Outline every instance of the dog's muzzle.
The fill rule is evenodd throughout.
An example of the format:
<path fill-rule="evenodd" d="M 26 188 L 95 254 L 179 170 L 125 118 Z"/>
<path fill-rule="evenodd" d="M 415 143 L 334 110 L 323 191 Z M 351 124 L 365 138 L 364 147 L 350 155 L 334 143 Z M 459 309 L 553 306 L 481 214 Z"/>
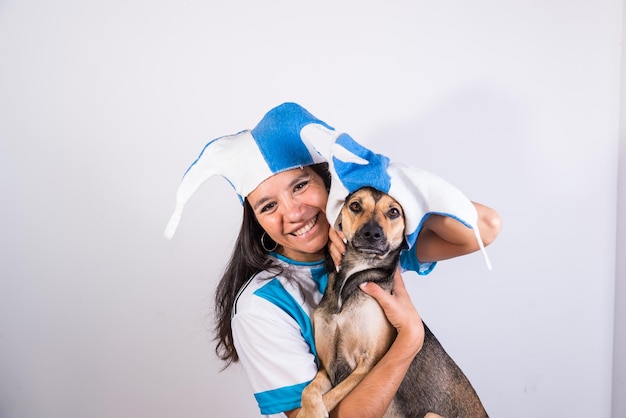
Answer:
<path fill-rule="evenodd" d="M 352 243 L 355 249 L 362 253 L 380 255 L 385 254 L 389 249 L 389 245 L 382 227 L 377 222 L 369 222 L 362 226 L 356 233 L 352 240 Z"/>

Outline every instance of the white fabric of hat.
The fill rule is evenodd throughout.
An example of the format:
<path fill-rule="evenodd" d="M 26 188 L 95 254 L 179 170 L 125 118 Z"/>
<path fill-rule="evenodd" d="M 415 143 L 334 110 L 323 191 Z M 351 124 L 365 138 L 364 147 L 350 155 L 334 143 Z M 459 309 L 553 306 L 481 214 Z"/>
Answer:
<path fill-rule="evenodd" d="M 244 198 L 262 182 L 273 175 L 288 170 L 327 161 L 312 144 L 330 144 L 338 135 L 331 126 L 320 120 L 296 103 L 284 103 L 269 111 L 255 128 L 215 139 L 206 144 L 198 157 L 186 171 L 177 191 L 175 209 L 164 232 L 165 238 L 172 239 L 180 222 L 185 205 L 205 181 L 214 176 L 222 176 L 231 184 L 243 205 Z"/>
<path fill-rule="evenodd" d="M 484 248 L 477 224 L 477 212 L 471 201 L 458 189 L 445 180 L 422 169 L 390 161 L 388 157 L 374 152 L 361 145 L 344 132 L 335 139 L 325 153 L 329 163 L 332 180 L 327 209 L 327 216 L 330 224 L 337 228 L 339 227 L 341 209 L 348 195 L 363 187 L 372 187 L 388 194 L 399 202 L 405 214 L 407 243 L 412 250 L 419 234 L 427 218 L 433 214 L 452 217 L 473 230 L 479 246 L 483 253 L 487 267 L 491 270 L 491 264 Z"/>

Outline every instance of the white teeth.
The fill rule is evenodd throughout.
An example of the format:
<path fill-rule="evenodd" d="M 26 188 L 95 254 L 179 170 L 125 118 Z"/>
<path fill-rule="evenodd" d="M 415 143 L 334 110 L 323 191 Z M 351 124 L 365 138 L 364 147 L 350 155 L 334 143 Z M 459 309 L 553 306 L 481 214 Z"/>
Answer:
<path fill-rule="evenodd" d="M 316 215 L 312 220 L 303 227 L 292 233 L 292 235 L 299 236 L 304 234 L 313 228 L 313 227 L 316 223 L 319 215 Z"/>

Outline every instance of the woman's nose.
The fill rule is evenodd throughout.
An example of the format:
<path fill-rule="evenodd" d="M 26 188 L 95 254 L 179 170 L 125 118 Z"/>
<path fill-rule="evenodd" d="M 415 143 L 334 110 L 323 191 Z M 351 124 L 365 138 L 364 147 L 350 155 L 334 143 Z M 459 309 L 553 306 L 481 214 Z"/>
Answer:
<path fill-rule="evenodd" d="M 285 199 L 285 202 L 283 204 L 284 211 L 283 216 L 289 221 L 297 221 L 301 218 L 303 211 L 303 204 L 296 199 L 289 198 L 291 199 Z"/>

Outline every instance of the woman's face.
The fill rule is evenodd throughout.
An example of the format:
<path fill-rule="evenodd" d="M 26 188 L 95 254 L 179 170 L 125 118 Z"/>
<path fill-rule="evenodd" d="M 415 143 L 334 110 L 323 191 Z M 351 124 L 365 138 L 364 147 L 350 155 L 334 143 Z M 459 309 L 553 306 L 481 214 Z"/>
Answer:
<path fill-rule="evenodd" d="M 328 194 L 323 179 L 309 166 L 299 169 L 294 169 L 279 173 L 262 182 L 247 198 L 260 225 L 279 246 L 277 252 L 293 260 L 306 262 L 319 260 L 323 257 L 328 238 L 329 226 L 325 213 Z"/>

